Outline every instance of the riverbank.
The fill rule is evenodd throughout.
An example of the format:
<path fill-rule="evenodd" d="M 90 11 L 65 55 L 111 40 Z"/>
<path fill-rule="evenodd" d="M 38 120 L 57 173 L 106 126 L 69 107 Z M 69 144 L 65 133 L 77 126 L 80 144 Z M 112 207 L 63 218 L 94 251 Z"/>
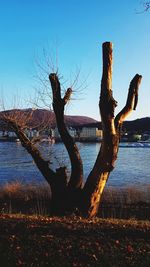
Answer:
<path fill-rule="evenodd" d="M 61 218 L 57 217 L 44 217 L 16 215 L 0 215 L 0 252 L 1 266 L 11 267 L 15 266 L 64 267 L 131 267 L 146 267 L 150 266 L 150 222 L 148 221 L 123 220 L 101 219 L 96 218 L 91 220 L 83 219 L 80 217 L 65 217 Z"/>
<path fill-rule="evenodd" d="M 0 214 L 6 213 L 11 214 L 18 213 L 30 215 L 51 215 L 51 192 L 49 186 L 45 183 L 40 185 L 29 183 L 30 184 L 25 184 L 19 181 L 9 182 L 0 187 Z M 105 218 L 113 218 L 128 219 L 133 218 L 143 220 L 150 220 L 150 186 L 142 187 L 134 187 L 119 188 L 113 187 L 106 187 L 104 191 L 98 214 L 98 217 Z"/>

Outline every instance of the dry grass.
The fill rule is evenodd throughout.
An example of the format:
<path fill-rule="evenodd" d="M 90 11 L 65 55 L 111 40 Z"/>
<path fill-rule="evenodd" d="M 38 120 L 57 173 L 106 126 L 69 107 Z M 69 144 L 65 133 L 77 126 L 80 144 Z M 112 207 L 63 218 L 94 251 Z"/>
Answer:
<path fill-rule="evenodd" d="M 136 204 L 140 202 L 149 203 L 150 203 L 150 186 L 140 187 L 141 188 L 135 187 L 133 187 L 129 186 L 131 187 L 122 188 L 110 187 L 106 187 L 106 188 L 104 192 L 102 201 L 106 203 L 112 203 L 116 204 L 117 203 L 121 203 L 124 205 L 132 204 Z"/>
<path fill-rule="evenodd" d="M 3 213 L 9 213 L 9 214 L 18 212 L 28 214 L 47 215 L 49 212 L 50 207 L 51 192 L 49 187 L 45 184 L 36 185 L 34 184 L 25 184 L 20 181 L 17 180 L 3 185 L 0 190 L 0 212 Z"/>
<path fill-rule="evenodd" d="M 10 182 L 3 185 L 0 190 L 0 199 L 3 199 L 8 197 L 14 199 L 18 199 L 16 198 L 22 199 L 29 200 L 37 198 L 50 198 L 51 194 L 50 187 L 45 184 L 40 184 L 40 185 L 29 183 L 30 184 L 25 184 L 20 181 L 16 180 L 17 181 Z"/>
<path fill-rule="evenodd" d="M 20 213 L 41 215 L 45 215 L 50 214 L 51 192 L 49 187 L 46 183 L 37 185 L 38 184 L 25 184 L 17 180 L 12 182 L 4 184 L 0 189 L 0 213 L 10 213 L 8 214 L 16 213 Z M 99 216 L 103 218 L 130 218 L 149 219 L 150 197 L 150 186 L 145 187 L 139 187 L 141 188 L 134 187 L 122 188 L 106 187 L 104 192 L 99 211 Z"/>
<path fill-rule="evenodd" d="M 144 186 L 139 188 L 137 187 L 118 188 L 110 187 L 106 187 L 103 195 L 100 207 L 99 213 L 100 217 L 107 218 L 107 217 L 116 218 L 124 218 L 128 219 L 131 218 L 146 219 L 150 220 L 150 212 L 149 214 L 150 206 L 150 186 L 144 187 Z"/>
<path fill-rule="evenodd" d="M 0 199 L 2 199 L 6 197 L 16 198 L 31 199 L 39 198 L 41 197 L 50 199 L 51 197 L 51 192 L 49 187 L 46 183 L 40 184 L 34 184 L 30 183 L 26 184 L 18 180 L 14 180 L 16 181 L 5 183 L 0 189 Z M 135 187 L 118 188 L 116 187 L 106 187 L 105 191 L 104 192 L 102 202 L 105 203 L 110 203 L 135 204 L 141 202 L 150 203 L 150 185 L 148 186 L 139 187 L 141 188 Z"/>

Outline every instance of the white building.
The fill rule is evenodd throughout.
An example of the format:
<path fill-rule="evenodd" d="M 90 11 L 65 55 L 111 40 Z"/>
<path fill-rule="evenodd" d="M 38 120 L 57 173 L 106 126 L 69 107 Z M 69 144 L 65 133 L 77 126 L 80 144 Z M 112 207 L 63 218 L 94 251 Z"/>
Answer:
<path fill-rule="evenodd" d="M 79 135 L 80 139 L 84 139 L 88 141 L 89 140 L 93 140 L 93 141 L 98 139 L 102 139 L 102 130 L 97 129 L 99 128 L 93 127 L 83 127 L 80 132 Z"/>

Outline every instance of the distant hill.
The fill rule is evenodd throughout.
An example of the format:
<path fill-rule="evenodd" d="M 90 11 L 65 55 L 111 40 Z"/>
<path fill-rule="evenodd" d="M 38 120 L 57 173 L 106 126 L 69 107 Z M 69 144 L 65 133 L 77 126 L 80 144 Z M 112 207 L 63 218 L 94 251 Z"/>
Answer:
<path fill-rule="evenodd" d="M 14 116 L 14 114 L 20 114 L 20 118 L 23 114 L 24 115 L 29 118 L 27 122 L 28 126 L 33 127 L 34 127 L 41 124 L 49 124 L 54 127 L 56 126 L 55 114 L 51 111 L 43 109 L 35 109 L 33 112 L 32 109 L 15 109 L 13 110 L 4 111 L 4 113 L 8 113 L 12 115 L 10 116 Z M 86 125 L 98 123 L 97 122 L 95 119 L 89 117 L 83 116 L 75 116 L 65 115 L 65 121 L 67 126 L 72 127 L 74 126 L 75 127 L 82 125 Z M 0 126 L 2 126 L 2 124 L 0 121 Z M 0 116 L 2 113 L 3 112 L 0 112 Z"/>
<path fill-rule="evenodd" d="M 140 132 L 141 130 L 141 132 L 150 131 L 150 117 L 146 117 L 144 118 L 138 119 L 131 121 L 125 121 L 123 125 L 123 128 L 127 130 L 125 131 L 136 131 Z"/>
<path fill-rule="evenodd" d="M 43 109 L 35 109 L 33 112 L 32 109 L 19 109 L 17 110 L 13 110 L 5 111 L 5 113 L 9 112 L 7 113 L 13 114 L 17 111 L 21 114 L 25 114 L 30 117 L 31 117 L 28 121 L 28 126 L 33 127 L 43 124 L 47 123 L 54 127 L 56 126 L 55 114 L 51 111 Z M 101 123 L 94 119 L 86 116 L 75 116 L 65 115 L 65 121 L 67 126 L 79 128 L 84 126 L 97 127 L 101 129 Z M 127 131 L 136 131 L 141 132 L 150 131 L 150 117 L 146 117 L 144 118 L 138 119 L 131 121 L 125 121 L 123 125 L 123 129 Z M 2 125 L 0 121 L 0 129 Z M 29 115 L 32 114 L 32 116 Z M 0 114 L 1 116 L 1 111 Z"/>
<path fill-rule="evenodd" d="M 138 119 L 131 121 L 125 121 L 123 124 L 123 125 L 122 129 L 129 132 L 150 132 L 150 117 L 146 117 L 144 118 Z M 80 124 L 77 128 L 80 128 L 84 126 L 97 127 L 100 129 L 102 129 L 102 127 L 101 122 L 96 121 L 98 122 L 83 124 L 85 125 Z"/>
<path fill-rule="evenodd" d="M 43 120 L 49 120 L 51 124 L 51 125 L 56 126 L 56 123 L 55 116 L 54 112 L 42 109 L 37 109 L 33 112 L 32 121 L 33 125 L 34 123 L 34 122 L 38 123 L 42 122 L 43 118 L 45 119 Z M 65 121 L 67 126 L 77 126 L 87 124 L 97 123 L 98 122 L 94 119 L 89 117 L 83 116 L 75 116 L 65 115 Z"/>
<path fill-rule="evenodd" d="M 125 121 L 123 124 L 123 125 L 122 129 L 129 132 L 129 131 L 132 132 L 150 132 L 150 117 L 147 117 L 143 118 L 130 121 Z M 101 122 L 93 122 L 95 123 L 91 123 L 87 124 L 89 123 L 83 125 L 79 125 L 78 128 L 80 128 L 84 126 L 97 127 L 101 129 L 102 129 L 102 127 Z"/>

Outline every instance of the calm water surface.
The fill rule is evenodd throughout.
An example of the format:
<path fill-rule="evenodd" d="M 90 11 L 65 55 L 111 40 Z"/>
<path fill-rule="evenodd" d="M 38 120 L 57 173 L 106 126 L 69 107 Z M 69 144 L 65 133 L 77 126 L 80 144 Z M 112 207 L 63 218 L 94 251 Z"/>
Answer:
<path fill-rule="evenodd" d="M 111 174 L 108 181 L 107 186 L 128 186 L 132 185 L 139 186 L 150 184 L 150 148 L 136 147 L 126 148 L 120 147 L 119 152 L 118 158 L 115 170 Z M 38 183 L 44 181 L 41 175 L 33 162 L 32 158 L 30 156 L 21 145 L 20 143 L 2 142 L 0 144 L 0 183 L 3 184 L 8 181 L 15 180 L 20 180 L 23 182 L 33 182 Z M 54 169 L 57 167 L 65 165 L 69 166 L 69 161 L 64 147 L 61 143 L 50 145 L 52 144 L 45 143 L 39 146 L 39 147 L 46 159 L 50 159 L 51 163 L 51 167 Z M 84 172 L 85 180 L 94 163 L 99 150 L 100 145 L 97 143 L 79 143 L 78 146 L 80 150 L 82 159 L 84 163 Z"/>

